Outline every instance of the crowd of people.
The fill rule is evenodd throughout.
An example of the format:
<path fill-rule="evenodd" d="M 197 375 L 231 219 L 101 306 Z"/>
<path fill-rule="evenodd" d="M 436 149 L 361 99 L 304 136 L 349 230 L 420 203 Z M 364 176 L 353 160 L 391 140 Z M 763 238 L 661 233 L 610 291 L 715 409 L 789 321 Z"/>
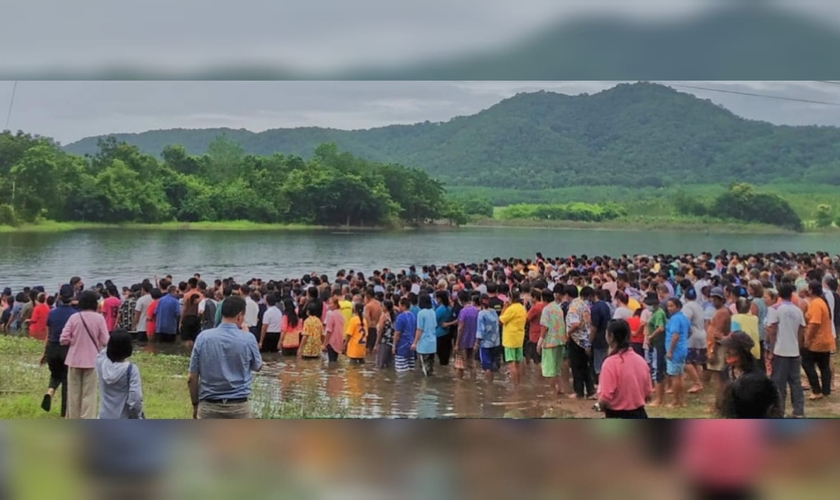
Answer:
<path fill-rule="evenodd" d="M 140 369 L 130 362 L 133 340 L 171 343 L 180 338 L 191 353 L 189 391 L 197 418 L 248 418 L 251 379 L 268 353 L 335 362 L 372 363 L 379 369 L 434 377 L 436 365 L 452 365 L 456 383 L 491 383 L 501 375 L 516 389 L 527 366 L 537 366 L 551 396 L 592 400 L 595 408 L 614 418 L 645 418 L 651 406 L 685 407 L 689 396 L 713 390 L 715 412 L 725 418 L 804 417 L 806 389 L 813 401 L 832 395 L 838 321 L 835 312 L 840 258 L 823 253 L 760 253 L 748 255 L 724 251 L 714 254 L 547 257 L 494 259 L 475 263 L 374 270 L 371 274 L 341 270 L 332 277 L 314 273 L 295 279 L 205 280 L 198 274 L 177 284 L 172 277 L 148 279 L 120 290 L 110 280 L 87 289 L 78 276 L 51 295 L 42 287 L 3 291 L 0 325 L 5 331 L 43 341 L 51 379 L 41 407 L 48 412 L 57 389 L 62 388 L 62 416 L 77 418 L 143 418 Z M 100 408 L 95 407 L 98 380 Z M 791 412 L 785 412 L 789 391 Z"/>

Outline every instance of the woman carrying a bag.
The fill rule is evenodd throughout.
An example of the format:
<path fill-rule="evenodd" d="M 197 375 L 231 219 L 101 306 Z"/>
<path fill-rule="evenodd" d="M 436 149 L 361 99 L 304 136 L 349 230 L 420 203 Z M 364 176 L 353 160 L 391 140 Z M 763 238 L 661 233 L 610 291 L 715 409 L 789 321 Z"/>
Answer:
<path fill-rule="evenodd" d="M 96 372 L 99 379 L 100 392 L 99 419 L 136 419 L 143 418 L 143 408 L 141 378 L 139 371 L 135 365 L 128 360 L 133 353 L 133 344 L 131 336 L 126 331 L 117 330 L 111 336 L 108 342 L 107 349 L 99 353 L 96 360 Z"/>
<path fill-rule="evenodd" d="M 109 335 L 105 318 L 97 312 L 98 304 L 96 292 L 83 291 L 79 299 L 79 312 L 71 316 L 61 333 L 60 344 L 69 347 L 65 363 L 68 368 L 68 404 L 67 419 L 96 419 L 96 383 L 95 368 L 97 355 L 108 344 Z"/>

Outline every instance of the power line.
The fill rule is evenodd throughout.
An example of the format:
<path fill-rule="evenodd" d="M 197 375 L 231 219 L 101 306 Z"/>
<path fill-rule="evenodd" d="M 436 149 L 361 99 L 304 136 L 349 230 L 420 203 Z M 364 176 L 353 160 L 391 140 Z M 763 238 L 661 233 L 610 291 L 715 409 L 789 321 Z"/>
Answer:
<path fill-rule="evenodd" d="M 732 94 L 773 99 L 805 103 L 816 104 L 840 107 L 840 103 L 813 100 L 779 96 L 746 92 L 740 91 L 719 89 L 695 86 L 679 84 L 674 84 L 668 83 L 667 85 L 674 87 L 698 90 Z"/>
<path fill-rule="evenodd" d="M 14 81 L 13 86 L 12 93 L 7 114 L 7 118 L 5 123 L 4 130 L 9 130 L 9 125 L 15 97 L 18 81 Z"/>

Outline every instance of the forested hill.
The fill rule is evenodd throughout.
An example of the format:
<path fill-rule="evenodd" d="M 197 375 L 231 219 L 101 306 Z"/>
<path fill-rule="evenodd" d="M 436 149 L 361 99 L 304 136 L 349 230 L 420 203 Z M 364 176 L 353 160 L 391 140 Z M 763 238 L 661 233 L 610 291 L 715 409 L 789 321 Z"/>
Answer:
<path fill-rule="evenodd" d="M 143 152 L 159 156 L 166 145 L 182 144 L 190 154 L 204 154 L 213 139 L 221 135 L 239 143 L 248 154 L 267 155 L 278 152 L 309 158 L 321 143 L 335 143 L 339 149 L 377 162 L 394 162 L 417 167 L 450 184 L 534 188 L 544 188 L 571 185 L 631 185 L 640 186 L 682 183 L 727 183 L 734 180 L 761 183 L 793 181 L 840 184 L 840 129 L 833 127 L 802 127 L 780 126 L 744 119 L 711 102 L 654 83 L 623 84 L 593 95 L 570 96 L 547 92 L 518 94 L 474 115 L 455 118 L 447 122 L 389 126 L 365 130 L 348 131 L 313 127 L 269 130 L 261 133 L 233 129 L 163 130 L 132 134 L 114 134 L 115 139 L 137 145 Z M 97 136 L 65 146 L 66 152 L 93 155 L 97 150 Z"/>

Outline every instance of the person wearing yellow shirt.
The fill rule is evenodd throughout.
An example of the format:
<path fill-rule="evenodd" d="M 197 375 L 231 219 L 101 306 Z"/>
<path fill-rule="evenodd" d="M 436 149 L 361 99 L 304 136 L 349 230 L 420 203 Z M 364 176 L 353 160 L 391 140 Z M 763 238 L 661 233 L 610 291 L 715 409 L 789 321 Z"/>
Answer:
<path fill-rule="evenodd" d="M 504 353 L 505 361 L 508 365 L 515 386 L 518 386 L 520 382 L 520 375 L 524 358 L 523 349 L 527 316 L 526 310 L 522 303 L 520 295 L 518 291 L 512 291 L 509 301 L 505 305 L 499 318 L 500 323 L 502 323 L 504 332 L 502 340 L 502 344 L 504 348 Z"/>
<path fill-rule="evenodd" d="M 353 304 L 346 296 L 342 296 L 339 300 L 339 310 L 344 319 L 345 330 L 345 334 L 350 332 L 350 321 L 353 315 Z"/>

